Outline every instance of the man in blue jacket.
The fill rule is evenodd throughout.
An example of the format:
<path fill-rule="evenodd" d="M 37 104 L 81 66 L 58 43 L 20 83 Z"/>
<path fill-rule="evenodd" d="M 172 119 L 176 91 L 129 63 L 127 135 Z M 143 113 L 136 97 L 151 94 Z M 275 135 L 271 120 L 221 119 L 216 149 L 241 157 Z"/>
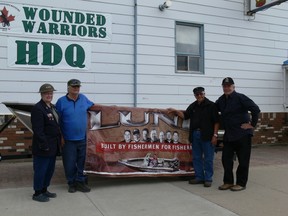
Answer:
<path fill-rule="evenodd" d="M 64 140 L 64 145 L 62 149 L 62 156 L 65 173 L 67 181 L 69 187 L 68 192 L 73 193 L 77 191 L 86 192 L 90 192 L 90 188 L 86 185 L 86 177 L 84 174 L 84 169 L 86 154 L 86 140 L 87 118 L 87 110 L 95 104 L 89 100 L 86 96 L 80 93 L 80 89 L 81 83 L 78 79 L 72 79 L 67 82 L 68 93 L 57 100 L 56 107 L 59 114 L 60 124 L 61 129 Z"/>
<path fill-rule="evenodd" d="M 249 166 L 251 151 L 251 141 L 253 134 L 253 130 L 256 126 L 260 110 L 258 106 L 249 98 L 245 95 L 235 91 L 234 80 L 230 77 L 225 77 L 222 82 L 222 86 L 224 94 L 215 102 L 221 114 L 222 121 L 225 132 L 224 137 L 224 145 L 222 155 L 222 161 L 224 172 L 223 185 L 219 186 L 219 190 L 225 190 L 229 189 L 233 191 L 240 191 L 245 189 L 248 179 Z M 233 164 L 234 153 L 236 153 L 239 164 L 236 173 L 236 185 L 234 185 Z M 251 118 L 248 112 L 249 110 L 251 113 Z"/>

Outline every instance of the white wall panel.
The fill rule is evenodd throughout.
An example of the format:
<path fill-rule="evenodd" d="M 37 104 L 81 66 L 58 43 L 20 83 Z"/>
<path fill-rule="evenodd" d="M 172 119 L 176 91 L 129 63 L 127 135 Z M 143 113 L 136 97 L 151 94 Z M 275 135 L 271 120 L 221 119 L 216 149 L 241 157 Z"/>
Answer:
<path fill-rule="evenodd" d="M 216 100 L 222 93 L 221 82 L 224 77 L 229 76 L 234 77 L 237 91 L 245 93 L 258 103 L 262 111 L 283 112 L 284 83 L 282 73 L 282 62 L 288 59 L 288 16 L 288 2 L 257 13 L 254 20 L 249 20 L 244 14 L 244 0 L 173 0 L 172 6 L 162 12 L 157 8 L 164 0 L 137 0 L 137 35 L 135 39 L 134 0 L 105 0 L 100 1 L 92 0 L 71 0 L 68 5 L 64 0 L 55 1 L 37 0 L 14 0 L 9 4 L 18 3 L 84 11 L 92 11 L 110 14 L 112 18 L 112 41 L 88 41 L 91 45 L 92 52 L 91 69 L 84 71 L 80 71 L 49 69 L 12 68 L 7 66 L 8 35 L 0 32 L 0 102 L 10 100 L 22 102 L 38 101 L 39 95 L 35 92 L 43 82 L 51 82 L 58 91 L 55 96 L 55 99 L 66 92 L 66 81 L 71 78 L 79 78 L 83 83 L 81 90 L 98 103 L 133 106 L 134 101 L 134 84 L 137 88 L 137 106 L 166 108 L 171 106 L 184 109 L 195 99 L 191 92 L 195 86 L 204 86 L 208 97 L 212 100 Z M 200 24 L 204 24 L 205 56 L 205 74 L 181 73 L 175 73 L 175 25 L 177 21 Z M 76 38 L 71 41 L 81 41 Z"/>

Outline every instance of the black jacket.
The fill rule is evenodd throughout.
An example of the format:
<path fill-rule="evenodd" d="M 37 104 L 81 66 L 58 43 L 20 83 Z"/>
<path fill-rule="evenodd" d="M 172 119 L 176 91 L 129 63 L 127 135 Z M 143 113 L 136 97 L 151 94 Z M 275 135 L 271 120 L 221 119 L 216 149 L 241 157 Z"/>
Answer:
<path fill-rule="evenodd" d="M 32 108 L 31 115 L 31 120 L 33 133 L 32 150 L 32 155 L 43 156 L 55 156 L 59 153 L 60 147 L 61 138 L 60 129 L 55 117 L 52 112 L 51 108 L 48 107 L 42 99 Z"/>
<path fill-rule="evenodd" d="M 219 123 L 219 115 L 215 103 L 206 98 L 205 98 L 203 102 L 201 104 L 201 113 L 197 113 L 196 110 L 196 106 L 198 106 L 198 104 L 197 100 L 188 106 L 188 107 L 184 113 L 184 119 L 190 119 L 190 129 L 189 138 L 191 143 L 192 141 L 192 131 L 193 133 L 192 119 L 196 117 L 194 116 L 197 115 L 197 118 L 200 118 L 200 125 L 199 127 L 201 131 L 201 139 L 204 141 L 209 141 L 211 140 L 214 133 L 214 127 L 215 123 Z"/>
<path fill-rule="evenodd" d="M 224 139 L 226 141 L 234 141 L 239 139 L 248 134 L 253 135 L 253 129 L 248 129 L 246 130 L 241 128 L 241 124 L 250 122 L 253 127 L 255 127 L 257 123 L 260 111 L 259 107 L 248 97 L 245 95 L 235 91 L 227 97 L 223 94 L 216 102 L 218 108 L 221 113 L 221 121 L 225 130 Z M 250 115 L 248 111 L 252 112 Z"/>

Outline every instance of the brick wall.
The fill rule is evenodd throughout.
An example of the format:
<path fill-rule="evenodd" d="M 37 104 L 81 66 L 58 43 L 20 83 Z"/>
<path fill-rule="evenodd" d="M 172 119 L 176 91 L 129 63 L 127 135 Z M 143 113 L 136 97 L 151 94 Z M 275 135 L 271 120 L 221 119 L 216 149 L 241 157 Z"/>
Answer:
<path fill-rule="evenodd" d="M 0 133 L 0 152 L 1 156 L 5 157 L 6 156 L 15 156 L 24 157 L 31 156 L 31 155 L 32 133 L 16 118 Z"/>
<path fill-rule="evenodd" d="M 261 113 L 255 133 L 252 141 L 253 145 L 274 144 L 288 144 L 288 113 Z M 14 119 L 7 128 L 2 131 L 0 135 L 0 154 L 3 156 L 19 156 L 23 157 L 27 156 L 31 156 L 32 133 L 17 119 Z"/>
<path fill-rule="evenodd" d="M 288 113 L 261 113 L 260 116 L 257 127 L 255 130 L 254 138 L 253 139 L 253 144 L 257 145 L 264 144 L 288 144 Z"/>

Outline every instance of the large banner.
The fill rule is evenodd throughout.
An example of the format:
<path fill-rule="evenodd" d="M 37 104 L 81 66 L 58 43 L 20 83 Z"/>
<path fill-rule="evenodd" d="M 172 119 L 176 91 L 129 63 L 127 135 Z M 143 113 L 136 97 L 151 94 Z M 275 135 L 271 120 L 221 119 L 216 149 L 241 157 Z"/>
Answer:
<path fill-rule="evenodd" d="M 114 177 L 121 176 L 125 177 L 140 176 L 190 176 L 194 174 L 192 163 L 192 148 L 189 139 L 188 126 L 189 122 L 185 121 L 177 116 L 172 116 L 167 114 L 167 110 L 138 108 L 109 106 L 102 106 L 94 105 L 89 113 L 89 127 L 87 133 L 87 152 L 85 172 L 95 174 Z"/>

